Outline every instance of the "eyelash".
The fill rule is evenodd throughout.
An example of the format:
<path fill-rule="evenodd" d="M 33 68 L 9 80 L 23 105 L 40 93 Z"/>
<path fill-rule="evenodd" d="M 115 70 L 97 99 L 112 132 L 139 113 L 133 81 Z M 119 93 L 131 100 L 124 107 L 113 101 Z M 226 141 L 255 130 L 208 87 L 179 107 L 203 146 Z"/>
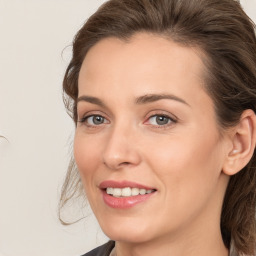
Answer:
<path fill-rule="evenodd" d="M 153 114 L 155 115 L 151 115 L 145 120 L 147 121 L 143 124 L 150 125 L 154 128 L 167 128 L 173 125 L 178 122 L 177 118 L 170 117 L 169 115 L 165 114 Z M 83 124 L 87 126 L 89 128 L 97 128 L 102 125 L 110 122 L 103 116 L 98 114 L 90 114 L 92 115 L 85 116 L 80 120 L 78 122 Z M 167 119 L 168 123 L 167 124 L 159 125 L 160 124 L 153 125 L 149 123 L 149 120 L 153 118 L 158 118 L 156 117 L 161 117 Z M 97 124 L 89 124 L 88 121 L 89 118 L 102 118 L 105 120 L 101 123 Z"/>

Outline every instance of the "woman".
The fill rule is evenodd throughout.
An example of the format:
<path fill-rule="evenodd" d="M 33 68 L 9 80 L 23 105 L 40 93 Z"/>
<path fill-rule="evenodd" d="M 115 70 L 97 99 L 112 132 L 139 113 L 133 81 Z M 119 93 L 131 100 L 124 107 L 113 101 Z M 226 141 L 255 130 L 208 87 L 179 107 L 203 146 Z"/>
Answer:
<path fill-rule="evenodd" d="M 61 207 L 70 199 L 81 192 L 80 184 L 82 184 L 91 207 L 103 231 L 112 241 L 84 255 L 176 255 L 200 256 L 255 255 L 255 221 L 256 183 L 254 150 L 256 139 L 256 43 L 254 26 L 236 0 L 109 0 L 85 24 L 76 35 L 73 45 L 73 57 L 67 69 L 63 85 L 66 105 L 76 125 L 74 144 L 75 163 L 71 162 L 62 194 Z"/>

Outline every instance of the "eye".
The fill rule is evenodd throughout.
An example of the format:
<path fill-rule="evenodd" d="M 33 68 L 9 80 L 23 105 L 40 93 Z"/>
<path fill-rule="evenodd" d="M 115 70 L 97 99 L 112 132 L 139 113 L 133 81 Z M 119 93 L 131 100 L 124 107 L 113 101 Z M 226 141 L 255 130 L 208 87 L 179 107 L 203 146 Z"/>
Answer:
<path fill-rule="evenodd" d="M 87 118 L 87 120 L 88 124 L 93 125 L 99 125 L 105 122 L 103 121 L 105 120 L 102 116 L 91 116 Z"/>
<path fill-rule="evenodd" d="M 99 115 L 89 115 L 91 116 L 87 116 L 81 119 L 79 122 L 84 123 L 86 123 L 86 125 L 91 126 L 97 126 L 102 124 L 107 123 L 107 121 L 103 116 Z"/>
<path fill-rule="evenodd" d="M 159 115 L 154 115 L 150 117 L 149 118 L 147 122 L 147 124 L 149 124 L 155 126 L 167 126 L 177 122 L 177 121 L 170 117 L 166 115 L 165 115 L 157 114 Z"/>

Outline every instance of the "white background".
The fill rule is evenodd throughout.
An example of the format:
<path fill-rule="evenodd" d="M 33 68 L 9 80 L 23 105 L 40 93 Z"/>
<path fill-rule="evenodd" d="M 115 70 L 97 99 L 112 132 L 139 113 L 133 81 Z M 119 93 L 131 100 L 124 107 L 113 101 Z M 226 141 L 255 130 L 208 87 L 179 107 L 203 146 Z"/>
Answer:
<path fill-rule="evenodd" d="M 0 255 L 7 256 L 75 256 L 80 255 L 106 241 L 95 221 L 94 216 L 89 216 L 84 221 L 68 227 L 63 227 L 59 222 L 57 216 L 57 207 L 60 188 L 64 177 L 68 163 L 74 128 L 73 123 L 66 113 L 62 101 L 62 90 L 61 85 L 64 72 L 71 55 L 71 47 L 66 48 L 62 57 L 62 50 L 71 43 L 74 35 L 84 22 L 105 0 L 0 0 L 0 133 L 8 138 L 9 142 L 0 139 Z M 256 0 L 246 0 L 241 1 L 250 17 L 256 21 Z"/>

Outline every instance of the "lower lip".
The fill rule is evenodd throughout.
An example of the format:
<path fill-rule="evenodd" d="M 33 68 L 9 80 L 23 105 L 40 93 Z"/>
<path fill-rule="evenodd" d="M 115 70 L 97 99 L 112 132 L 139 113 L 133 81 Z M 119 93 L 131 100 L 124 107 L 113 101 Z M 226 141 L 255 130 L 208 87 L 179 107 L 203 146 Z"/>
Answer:
<path fill-rule="evenodd" d="M 107 194 L 105 190 L 103 190 L 103 199 L 105 203 L 109 206 L 113 208 L 124 209 L 130 208 L 140 203 L 144 202 L 150 198 L 155 192 L 143 195 L 140 195 L 128 197 L 115 197 L 108 194 Z"/>

